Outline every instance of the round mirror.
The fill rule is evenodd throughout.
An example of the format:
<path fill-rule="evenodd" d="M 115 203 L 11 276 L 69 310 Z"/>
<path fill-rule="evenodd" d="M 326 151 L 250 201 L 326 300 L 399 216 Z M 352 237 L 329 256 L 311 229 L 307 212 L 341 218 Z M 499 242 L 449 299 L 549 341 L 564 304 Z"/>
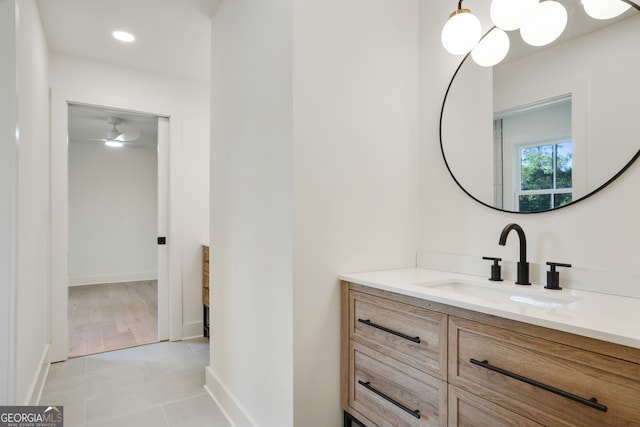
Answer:
<path fill-rule="evenodd" d="M 597 20 L 588 16 L 579 0 L 559 0 L 568 11 L 569 21 L 563 35 L 549 46 L 532 47 L 523 42 L 518 31 L 509 31 L 510 48 L 506 59 L 491 68 L 476 65 L 470 53 L 464 58 L 453 76 L 446 93 L 440 116 L 440 144 L 445 163 L 455 181 L 469 196 L 488 207 L 509 212 L 532 213 L 561 208 L 580 201 L 601 190 L 623 173 L 640 155 L 639 107 L 640 81 L 637 76 L 640 62 L 640 5 L 626 0 L 633 7 L 615 19 Z"/>

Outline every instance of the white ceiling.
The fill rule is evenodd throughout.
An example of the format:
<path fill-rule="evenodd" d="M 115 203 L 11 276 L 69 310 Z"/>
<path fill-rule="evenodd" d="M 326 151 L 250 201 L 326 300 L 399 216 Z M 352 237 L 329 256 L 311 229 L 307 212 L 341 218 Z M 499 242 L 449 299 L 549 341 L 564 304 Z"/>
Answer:
<path fill-rule="evenodd" d="M 210 29 L 211 17 L 221 0 L 36 0 L 50 50 L 76 56 L 148 71 L 205 82 L 209 82 L 210 40 Z M 112 37 L 112 32 L 117 29 L 126 30 L 136 36 L 136 41 L 130 44 L 119 42 Z"/>
<path fill-rule="evenodd" d="M 211 17 L 221 0 L 36 0 L 48 45 L 51 51 L 146 71 L 207 83 L 209 79 L 210 59 L 210 31 Z M 133 113 L 85 106 L 69 106 L 69 143 L 101 144 L 111 126 L 107 121 L 109 116 L 123 120 L 118 129 L 122 132 L 135 131 L 140 133 L 140 138 L 127 147 L 155 149 L 157 138 L 157 118 Z M 112 37 L 113 30 L 125 30 L 135 35 L 136 41 L 130 44 L 119 42 Z"/>

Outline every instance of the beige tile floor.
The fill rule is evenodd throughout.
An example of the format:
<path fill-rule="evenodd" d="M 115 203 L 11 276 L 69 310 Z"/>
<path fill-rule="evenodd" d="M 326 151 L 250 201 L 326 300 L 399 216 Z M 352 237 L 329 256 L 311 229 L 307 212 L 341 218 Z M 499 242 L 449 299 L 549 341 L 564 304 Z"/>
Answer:
<path fill-rule="evenodd" d="M 71 359 L 51 365 L 41 400 L 39 405 L 62 405 L 64 409 L 64 427 L 232 427 L 204 388 L 205 368 L 209 363 L 209 342 L 203 338 L 176 342 L 163 342 L 132 348 Z"/>

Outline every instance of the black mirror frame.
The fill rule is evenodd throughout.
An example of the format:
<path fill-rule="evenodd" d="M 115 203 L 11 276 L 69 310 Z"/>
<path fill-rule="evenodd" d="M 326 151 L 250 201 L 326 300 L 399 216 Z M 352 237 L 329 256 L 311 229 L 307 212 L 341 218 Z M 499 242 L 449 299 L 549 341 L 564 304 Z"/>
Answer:
<path fill-rule="evenodd" d="M 457 75 L 461 68 L 469 57 L 471 53 L 467 53 L 456 69 L 446 90 L 442 104 L 439 122 L 439 137 L 441 153 L 446 167 L 453 180 L 465 194 L 480 204 L 497 211 L 518 214 L 535 214 L 551 212 L 568 207 L 587 199 L 604 189 L 631 167 L 640 156 L 640 148 L 635 154 L 621 169 L 608 180 L 597 188 L 583 196 L 564 205 L 551 209 L 528 212 L 512 211 L 498 208 L 480 200 L 465 189 L 455 176 L 446 158 L 443 142 L 443 119 L 444 111 L 448 95 Z M 630 5 L 640 12 L 640 6 L 630 0 L 621 0 Z M 496 27 L 494 26 L 485 33 L 483 37 Z"/>

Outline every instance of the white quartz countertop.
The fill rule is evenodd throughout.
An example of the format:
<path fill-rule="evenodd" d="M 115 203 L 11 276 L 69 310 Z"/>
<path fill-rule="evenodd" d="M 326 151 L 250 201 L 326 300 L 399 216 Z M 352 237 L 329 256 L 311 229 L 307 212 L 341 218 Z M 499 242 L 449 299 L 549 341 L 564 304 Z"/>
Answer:
<path fill-rule="evenodd" d="M 488 314 L 628 346 L 640 349 L 640 299 L 570 289 L 554 290 L 545 289 L 543 285 L 520 286 L 511 281 L 493 282 L 483 277 L 417 268 L 406 268 L 393 270 L 348 274 L 341 275 L 340 279 L 354 283 Z"/>

